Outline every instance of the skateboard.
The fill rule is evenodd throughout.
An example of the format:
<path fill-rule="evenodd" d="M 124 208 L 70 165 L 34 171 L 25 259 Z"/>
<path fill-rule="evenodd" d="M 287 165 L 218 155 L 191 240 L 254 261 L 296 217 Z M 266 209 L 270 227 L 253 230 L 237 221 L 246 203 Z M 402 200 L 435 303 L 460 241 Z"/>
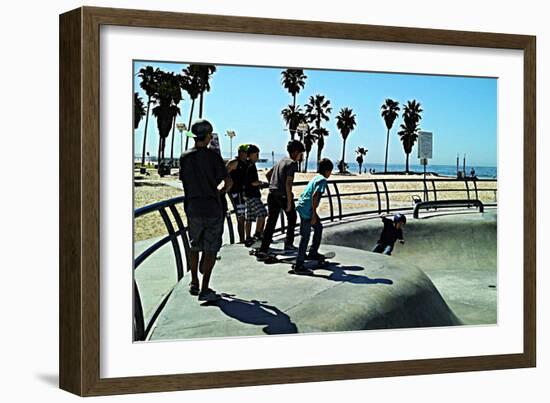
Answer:
<path fill-rule="evenodd" d="M 328 260 L 333 258 L 336 256 L 335 252 L 327 252 L 322 260 L 310 260 L 306 259 L 304 263 L 305 268 L 313 270 L 320 268 L 323 268 L 325 264 L 330 263 Z M 294 265 L 296 262 L 296 256 L 291 257 L 287 256 L 281 257 L 277 256 L 278 261 L 284 263 L 289 263 Z M 305 274 L 295 272 L 293 268 L 287 272 L 290 274 L 297 275 L 309 275 L 304 273 Z"/>
<path fill-rule="evenodd" d="M 337 255 L 333 252 L 327 252 L 324 259 L 320 260 L 307 260 L 303 263 L 305 268 L 311 270 L 321 269 L 325 267 L 325 265 L 331 263 L 326 259 L 331 259 Z M 313 276 L 313 273 L 298 273 L 292 268 L 287 273 L 297 276 Z M 292 263 L 293 268 L 296 261 L 296 260 L 292 261 L 288 260 Z"/>
<path fill-rule="evenodd" d="M 281 250 L 275 251 L 270 249 L 270 255 L 272 259 L 269 263 L 265 262 L 263 263 L 270 264 L 282 263 L 295 264 L 297 257 L 297 252 L 275 253 L 278 252 L 282 252 Z M 315 269 L 323 266 L 324 264 L 329 263 L 328 260 L 333 258 L 336 256 L 335 252 L 327 252 L 322 260 L 308 260 L 306 257 L 306 263 L 309 267 L 312 263 Z M 249 255 L 256 256 L 258 251 L 254 249 L 249 250 Z"/>
<path fill-rule="evenodd" d="M 295 263 L 297 256 L 296 254 L 291 255 L 285 254 L 279 254 L 274 256 L 282 262 L 288 262 Z M 306 256 L 306 261 L 311 262 L 316 262 L 317 264 L 321 264 L 326 263 L 328 259 L 332 259 L 336 256 L 335 252 L 328 252 L 324 254 L 324 258 L 320 260 L 315 260 L 307 259 L 307 257 Z"/>
<path fill-rule="evenodd" d="M 297 254 L 297 251 L 286 251 L 286 252 L 282 249 L 277 249 L 269 248 L 269 249 L 268 253 L 273 256 L 279 256 L 285 258 L 296 258 Z M 259 248 L 251 248 L 249 251 L 249 255 L 253 256 L 257 256 L 258 252 L 259 252 Z"/>

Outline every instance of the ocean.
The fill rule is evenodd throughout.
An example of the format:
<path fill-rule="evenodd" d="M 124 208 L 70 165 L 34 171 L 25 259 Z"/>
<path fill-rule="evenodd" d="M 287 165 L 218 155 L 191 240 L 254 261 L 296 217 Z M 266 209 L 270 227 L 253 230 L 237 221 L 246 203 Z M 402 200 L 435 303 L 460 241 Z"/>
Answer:
<path fill-rule="evenodd" d="M 470 175 L 471 168 L 474 168 L 476 176 L 479 178 L 497 179 L 497 167 L 474 166 L 466 165 L 466 175 Z M 429 165 L 425 168 L 427 172 L 431 172 L 443 176 L 456 177 L 456 165 Z M 378 173 L 384 172 L 384 164 L 376 163 L 365 163 L 362 168 L 369 172 L 370 169 L 374 169 Z M 405 164 L 388 164 L 388 172 L 404 172 L 405 168 Z M 424 173 L 424 168 L 422 165 L 410 164 L 409 167 L 410 172 L 419 173 Z M 357 163 L 354 161 L 352 162 L 348 162 L 348 170 L 352 173 L 358 173 L 359 167 Z M 271 159 L 267 162 L 261 162 L 257 163 L 258 168 L 270 168 L 272 165 Z M 316 169 L 316 161 L 309 161 L 308 166 L 308 172 L 314 172 Z M 332 161 L 335 163 L 335 171 L 337 171 L 336 165 L 336 161 Z M 460 165 L 460 169 L 462 170 L 462 165 Z"/>
<path fill-rule="evenodd" d="M 497 179 L 497 167 L 470 165 L 466 164 L 466 175 L 469 176 L 472 168 L 475 168 L 475 173 L 478 178 Z M 443 176 L 456 177 L 456 165 L 435 165 L 429 164 L 426 168 L 426 172 L 431 172 Z M 257 168 L 272 168 L 272 162 L 271 156 L 262 153 L 260 157 L 265 162 L 257 162 Z M 362 166 L 368 173 L 370 169 L 374 169 L 378 173 L 384 172 L 384 164 L 380 163 L 367 163 Z M 404 163 L 398 164 L 390 163 L 388 166 L 388 172 L 405 172 L 405 167 Z M 358 173 L 359 168 L 356 161 L 348 161 L 348 170 L 352 173 Z M 410 164 L 409 169 L 411 173 L 423 173 L 423 166 L 416 164 Z M 316 169 L 316 157 L 308 162 L 308 172 L 314 172 Z M 135 154 L 134 160 L 137 164 L 141 161 L 141 157 Z M 156 162 L 156 157 L 147 158 L 147 161 Z M 282 156 L 275 154 L 275 163 Z M 335 173 L 337 170 L 337 161 L 333 160 L 335 167 Z M 462 169 L 462 160 L 459 169 Z M 224 155 L 225 159 L 228 157 Z"/>

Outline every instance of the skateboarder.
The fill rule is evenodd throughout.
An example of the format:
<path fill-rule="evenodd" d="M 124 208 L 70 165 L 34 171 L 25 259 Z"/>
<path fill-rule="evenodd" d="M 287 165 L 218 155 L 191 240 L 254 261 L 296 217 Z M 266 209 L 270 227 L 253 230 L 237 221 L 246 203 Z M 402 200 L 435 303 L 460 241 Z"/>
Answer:
<path fill-rule="evenodd" d="M 287 145 L 287 151 L 289 156 L 280 160 L 266 175 L 269 182 L 268 207 L 268 217 L 261 246 L 256 256 L 258 260 L 265 261 L 269 260 L 268 253 L 274 231 L 280 211 L 284 209 L 287 219 L 287 232 L 284 247 L 285 251 L 298 250 L 293 244 L 294 240 L 294 233 L 297 217 L 294 204 L 292 190 L 295 173 L 299 170 L 297 162 L 302 160 L 305 149 L 304 145 L 298 140 L 291 140 Z"/>
<path fill-rule="evenodd" d="M 313 240 L 306 259 L 313 260 L 322 261 L 325 257 L 318 252 L 321 242 L 322 233 L 323 227 L 317 212 L 321 197 L 325 192 L 327 185 L 327 179 L 331 176 L 333 168 L 333 163 L 328 159 L 324 158 L 319 162 L 318 173 L 308 184 L 302 193 L 295 208 L 300 216 L 300 234 L 301 236 L 296 263 L 293 268 L 295 274 L 312 274 L 311 270 L 304 267 L 304 262 L 306 258 L 306 251 L 310 238 L 312 227 L 314 231 Z"/>
<path fill-rule="evenodd" d="M 245 176 L 245 190 L 244 192 L 246 208 L 245 219 L 245 229 L 246 235 L 245 246 L 250 247 L 253 243 L 262 239 L 265 221 L 267 214 L 266 209 L 262 202 L 260 189 L 267 184 L 259 180 L 256 164 L 259 158 L 259 149 L 255 144 L 250 144 L 247 149 L 248 165 Z M 252 223 L 256 223 L 255 233 L 254 237 L 251 237 Z"/>
<path fill-rule="evenodd" d="M 202 119 L 193 123 L 190 136 L 195 140 L 195 146 L 184 153 L 180 158 L 180 170 L 179 177 L 182 182 L 185 196 L 184 207 L 188 222 L 188 232 L 190 244 L 190 262 L 191 280 L 189 291 L 192 295 L 198 295 L 199 301 L 211 302 L 220 298 L 216 292 L 209 288 L 209 283 L 212 271 L 216 261 L 216 256 L 222 244 L 223 223 L 223 213 L 220 192 L 229 189 L 232 184 L 223 160 L 220 155 L 207 147 L 212 137 L 213 126 L 207 121 Z M 200 271 L 203 275 L 201 285 L 198 277 L 200 252 L 202 254 L 200 261 Z M 225 185 L 220 189 L 221 182 Z"/>
<path fill-rule="evenodd" d="M 406 223 L 406 216 L 398 212 L 391 220 L 385 216 L 381 217 L 384 227 L 378 241 L 373 250 L 376 253 L 382 253 L 388 255 L 392 253 L 396 240 L 400 240 L 400 243 L 404 243 L 402 228 Z"/>
<path fill-rule="evenodd" d="M 237 226 L 239 239 L 239 243 L 244 243 L 245 239 L 245 201 L 244 197 L 245 185 L 245 177 L 248 166 L 247 149 L 249 145 L 247 144 L 243 144 L 238 147 L 238 155 L 227 164 L 227 168 L 233 182 L 233 184 L 229 192 L 229 194 L 237 219 Z"/>

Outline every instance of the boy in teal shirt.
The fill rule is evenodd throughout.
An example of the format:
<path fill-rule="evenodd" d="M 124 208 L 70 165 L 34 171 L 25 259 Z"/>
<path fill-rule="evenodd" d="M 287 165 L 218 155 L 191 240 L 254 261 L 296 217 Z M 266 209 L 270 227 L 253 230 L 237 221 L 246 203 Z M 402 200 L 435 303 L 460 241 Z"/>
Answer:
<path fill-rule="evenodd" d="M 306 251 L 311 235 L 311 227 L 314 231 L 312 243 L 307 257 L 312 260 L 321 260 L 325 257 L 318 252 L 321 241 L 323 227 L 317 212 L 321 197 L 325 191 L 327 186 L 327 180 L 331 175 L 333 168 L 333 163 L 327 158 L 320 160 L 318 174 L 308 184 L 302 193 L 296 206 L 296 210 L 300 216 L 300 232 L 301 238 L 296 263 L 293 270 L 297 274 L 312 274 L 311 270 L 304 267 L 304 262 L 306 258 Z"/>

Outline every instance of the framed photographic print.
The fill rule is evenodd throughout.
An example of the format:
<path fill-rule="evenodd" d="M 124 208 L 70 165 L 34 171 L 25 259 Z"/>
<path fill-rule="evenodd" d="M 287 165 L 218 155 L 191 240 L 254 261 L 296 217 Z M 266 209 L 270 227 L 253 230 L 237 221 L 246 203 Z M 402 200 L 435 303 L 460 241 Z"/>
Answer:
<path fill-rule="evenodd" d="M 535 36 L 84 7 L 60 15 L 60 388 L 84 396 L 531 367 L 536 364 L 536 269 Z"/>

